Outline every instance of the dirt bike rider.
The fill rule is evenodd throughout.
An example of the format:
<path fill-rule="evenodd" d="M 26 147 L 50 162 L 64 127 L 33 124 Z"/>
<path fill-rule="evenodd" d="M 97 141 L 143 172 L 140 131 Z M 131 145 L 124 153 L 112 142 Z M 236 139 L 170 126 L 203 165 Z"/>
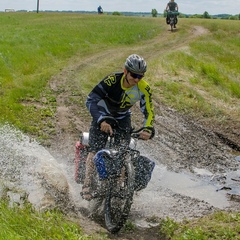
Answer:
<path fill-rule="evenodd" d="M 178 5 L 175 1 L 174 3 L 174 0 L 170 0 L 167 5 L 166 8 L 167 13 L 168 11 L 174 12 L 178 12 Z M 175 19 L 174 26 L 175 29 L 176 27 L 176 25 L 178 21 L 177 16 L 178 15 L 174 15 Z M 169 24 L 170 22 L 169 15 L 167 14 L 166 23 Z"/>
<path fill-rule="evenodd" d="M 147 140 L 153 136 L 154 130 L 153 126 L 154 118 L 154 110 L 152 100 L 152 91 L 148 83 L 143 78 L 147 69 L 147 65 L 144 59 L 140 56 L 136 54 L 131 54 L 126 60 L 123 72 L 113 73 L 107 76 L 97 84 L 89 94 L 86 101 L 86 105 L 92 117 L 92 121 L 89 132 L 89 146 L 90 150 L 86 162 L 86 167 L 85 178 L 81 194 L 83 198 L 88 201 L 92 199 L 92 193 L 91 188 L 92 176 L 94 172 L 94 165 L 93 158 L 95 154 L 105 146 L 108 136 L 113 134 L 113 130 L 110 124 L 108 124 L 105 120 L 101 120 L 106 116 L 111 116 L 118 120 L 120 127 L 129 130 L 131 129 L 131 113 L 130 108 L 138 101 L 140 101 L 140 108 L 144 116 L 144 130 L 140 134 L 140 139 Z M 124 139 L 130 144 L 131 137 L 128 131 L 125 133 L 121 133 L 120 139 Z"/>

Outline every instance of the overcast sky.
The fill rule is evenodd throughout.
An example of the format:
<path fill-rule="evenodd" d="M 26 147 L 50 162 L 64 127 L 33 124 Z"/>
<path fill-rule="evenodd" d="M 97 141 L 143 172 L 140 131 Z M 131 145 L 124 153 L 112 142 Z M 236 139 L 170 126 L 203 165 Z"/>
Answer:
<path fill-rule="evenodd" d="M 159 14 L 163 12 L 168 1 L 158 0 L 96 0 L 39 0 L 40 8 L 39 6 L 40 11 L 49 10 L 74 10 L 97 11 L 97 7 L 101 5 L 104 11 L 120 11 L 139 12 L 151 12 L 152 9 L 156 9 Z M 240 0 L 176 0 L 179 6 L 179 11 L 186 14 L 202 14 L 206 11 L 211 15 L 216 14 L 220 14 L 224 13 L 229 14 L 240 14 Z M 36 10 L 37 6 L 37 0 L 0 0 L 0 11 L 4 11 L 5 9 L 9 8 L 17 10 Z"/>

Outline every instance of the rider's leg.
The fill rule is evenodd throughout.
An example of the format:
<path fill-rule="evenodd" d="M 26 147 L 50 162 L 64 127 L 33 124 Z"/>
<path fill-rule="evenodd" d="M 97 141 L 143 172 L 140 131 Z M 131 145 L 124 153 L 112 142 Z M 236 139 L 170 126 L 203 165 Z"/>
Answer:
<path fill-rule="evenodd" d="M 93 158 L 96 152 L 105 147 L 108 135 L 100 130 L 99 124 L 95 121 L 92 121 L 89 132 L 89 147 L 90 151 L 87 158 L 86 163 L 86 169 L 84 183 L 82 187 L 82 191 L 81 194 L 83 198 L 87 200 L 91 200 L 92 198 L 91 189 L 93 173 L 94 173 L 95 169 Z"/>
<path fill-rule="evenodd" d="M 81 193 L 82 197 L 86 200 L 90 200 L 92 199 L 91 188 L 92 180 L 95 168 L 93 160 L 95 154 L 94 152 L 90 152 L 87 157 L 86 162 L 85 178 L 84 181 L 82 188 L 82 192 Z"/>
<path fill-rule="evenodd" d="M 166 18 L 166 23 L 169 24 L 170 22 L 168 14 Z"/>
<path fill-rule="evenodd" d="M 177 16 L 175 16 L 174 23 L 174 28 L 176 28 L 176 25 L 178 21 Z"/>

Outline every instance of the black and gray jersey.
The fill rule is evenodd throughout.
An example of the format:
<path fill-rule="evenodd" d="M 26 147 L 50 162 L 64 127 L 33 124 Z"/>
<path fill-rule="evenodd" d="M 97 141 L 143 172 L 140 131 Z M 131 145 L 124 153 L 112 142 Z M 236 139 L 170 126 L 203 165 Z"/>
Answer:
<path fill-rule="evenodd" d="M 143 79 L 142 79 L 134 86 L 130 88 L 124 88 L 123 83 L 125 77 L 123 72 L 121 73 L 113 73 L 107 76 L 97 84 L 89 94 L 86 101 L 86 105 L 92 116 L 95 121 L 99 122 L 105 116 L 111 116 L 117 119 L 121 119 L 132 113 L 131 112 L 130 109 L 136 102 L 140 101 L 140 108 L 144 116 L 144 127 L 153 127 L 154 116 L 154 112 L 152 100 L 152 91 L 148 83 Z"/>

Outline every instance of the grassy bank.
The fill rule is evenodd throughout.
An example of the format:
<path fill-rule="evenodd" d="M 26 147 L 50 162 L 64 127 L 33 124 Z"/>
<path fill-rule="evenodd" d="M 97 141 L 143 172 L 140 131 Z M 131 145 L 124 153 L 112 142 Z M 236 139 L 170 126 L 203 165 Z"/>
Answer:
<path fill-rule="evenodd" d="M 221 212 L 217 212 L 212 215 L 208 216 L 195 220 L 191 221 L 187 221 L 187 220 L 180 224 L 173 221 L 169 218 L 161 222 L 161 226 L 160 235 L 164 235 L 167 239 L 178 240 L 204 240 L 217 239 L 215 240 L 222 239 L 239 239 L 240 235 L 240 213 L 230 213 L 232 214 Z"/>
<path fill-rule="evenodd" d="M 88 235 L 84 234 L 78 223 L 70 220 L 63 216 L 63 214 L 57 211 L 35 212 L 31 207 L 27 205 L 21 208 L 17 207 L 9 208 L 5 202 L 0 202 L 0 240 L 10 239 L 14 240 L 27 239 L 32 239 L 36 240 L 39 239 L 79 240 L 91 240 L 95 239 L 98 240 L 102 240 L 107 239 L 104 234 L 94 235 Z"/>
<path fill-rule="evenodd" d="M 0 240 L 11 239 L 15 240 L 20 239 L 31 239 L 38 240 L 36 239 L 75 240 L 105 240 L 109 239 L 106 233 L 102 233 L 88 235 L 84 233 L 80 226 L 82 222 L 76 222 L 63 216 L 63 214 L 55 210 L 43 212 L 38 212 L 32 209 L 31 206 L 9 208 L 5 202 L 0 202 Z M 240 213 L 231 213 L 217 212 L 212 215 L 191 221 L 186 220 L 181 223 L 178 223 L 168 218 L 160 221 L 160 229 L 155 231 L 159 237 L 159 239 L 188 240 L 230 239 L 239 239 L 240 235 Z M 128 232 L 131 231 L 133 236 L 136 228 L 128 224 L 124 231 Z"/>

